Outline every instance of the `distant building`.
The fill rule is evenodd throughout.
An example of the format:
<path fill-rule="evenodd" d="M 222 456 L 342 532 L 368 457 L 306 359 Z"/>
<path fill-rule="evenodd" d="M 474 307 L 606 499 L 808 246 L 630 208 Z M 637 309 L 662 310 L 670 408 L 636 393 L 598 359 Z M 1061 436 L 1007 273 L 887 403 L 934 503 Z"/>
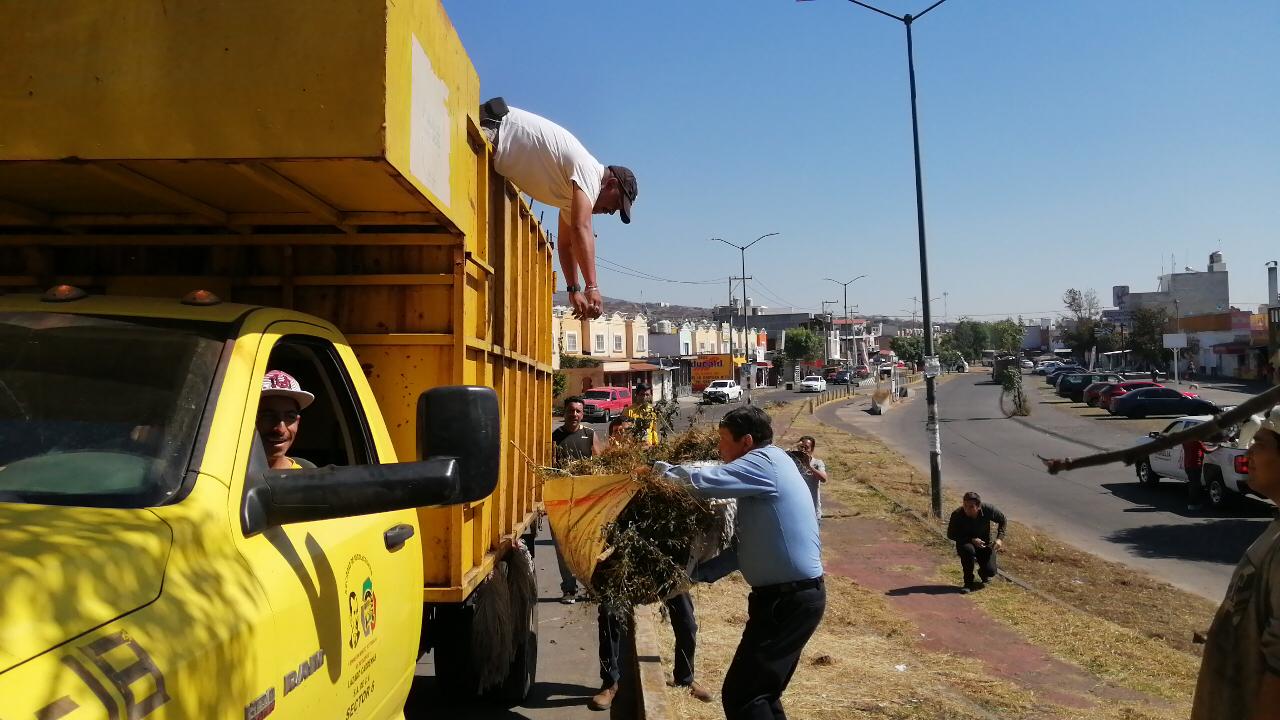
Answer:
<path fill-rule="evenodd" d="M 1157 291 L 1131 293 L 1128 286 L 1113 286 L 1112 299 L 1116 309 L 1104 311 L 1102 317 L 1104 322 L 1126 324 L 1132 322 L 1132 313 L 1138 309 L 1151 308 L 1162 308 L 1172 317 L 1202 315 L 1226 312 L 1230 309 L 1228 276 L 1227 267 L 1221 252 L 1216 251 L 1210 254 L 1206 271 L 1172 272 L 1159 277 Z"/>

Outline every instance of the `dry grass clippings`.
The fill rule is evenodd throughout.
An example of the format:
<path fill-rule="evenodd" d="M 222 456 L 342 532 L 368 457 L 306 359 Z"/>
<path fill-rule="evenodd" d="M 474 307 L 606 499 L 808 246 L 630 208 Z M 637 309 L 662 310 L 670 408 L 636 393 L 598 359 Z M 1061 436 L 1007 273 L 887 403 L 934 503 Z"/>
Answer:
<path fill-rule="evenodd" d="M 630 475 L 639 486 L 635 495 L 615 521 L 602 527 L 608 556 L 598 564 L 590 582 L 593 598 L 620 614 L 629 614 L 634 606 L 656 602 L 688 582 L 686 568 L 693 543 L 716 526 L 717 519 L 709 503 L 685 487 L 659 477 L 651 467 L 659 460 L 674 464 L 718 459 L 718 435 L 712 428 L 696 427 L 667 439 L 655 447 L 632 443 L 611 447 L 601 454 L 569 463 L 565 469 L 573 475 Z"/>

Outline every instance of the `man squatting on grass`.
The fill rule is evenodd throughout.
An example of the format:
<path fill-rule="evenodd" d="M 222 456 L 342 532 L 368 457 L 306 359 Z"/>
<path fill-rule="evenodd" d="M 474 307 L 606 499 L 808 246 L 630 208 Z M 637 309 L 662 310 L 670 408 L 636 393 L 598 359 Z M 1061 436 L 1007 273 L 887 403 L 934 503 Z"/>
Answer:
<path fill-rule="evenodd" d="M 997 574 L 996 551 L 1003 549 L 1003 539 L 1005 535 L 1007 521 L 1005 515 L 993 505 L 983 505 L 978 493 L 970 491 L 964 494 L 962 506 L 951 513 L 948 525 L 947 537 L 956 543 L 956 549 L 961 561 L 964 578 L 964 591 L 969 592 L 983 588 L 986 581 Z M 991 522 L 997 525 L 996 540 L 991 540 Z M 974 581 L 975 562 L 978 566 L 980 580 Z"/>
<path fill-rule="evenodd" d="M 1192 709 L 1192 720 L 1274 720 L 1280 717 L 1280 520 L 1273 520 L 1246 552 L 1234 571 L 1228 590 L 1211 626 L 1205 647 Z M 1247 454 L 1250 487 L 1280 505 L 1280 410 L 1279 406 L 1271 410 L 1249 443 Z"/>
<path fill-rule="evenodd" d="M 731 410 L 719 423 L 719 454 L 725 465 L 708 467 L 654 465 L 671 476 L 688 480 L 696 492 L 711 498 L 737 498 L 736 532 L 737 546 L 700 567 L 696 578 L 709 581 L 739 569 L 752 589 L 748 599 L 748 618 L 738 647 L 722 684 L 722 702 L 727 720 L 772 720 L 786 717 L 780 700 L 798 664 L 801 653 L 822 619 L 826 600 L 818 525 L 811 495 L 792 458 L 774 444 L 770 417 L 758 407 L 748 406 Z"/>

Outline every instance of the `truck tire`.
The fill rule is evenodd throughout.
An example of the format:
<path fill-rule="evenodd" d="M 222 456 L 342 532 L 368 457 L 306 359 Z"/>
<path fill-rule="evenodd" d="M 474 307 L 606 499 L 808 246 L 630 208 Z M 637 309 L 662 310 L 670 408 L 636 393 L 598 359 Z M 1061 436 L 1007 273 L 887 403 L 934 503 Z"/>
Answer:
<path fill-rule="evenodd" d="M 611 420 L 611 413 L 607 409 L 603 411 L 602 418 L 601 422 L 608 424 Z"/>
<path fill-rule="evenodd" d="M 538 653 L 538 596 L 536 570 L 531 553 L 527 548 L 533 547 L 535 536 L 529 535 L 523 544 L 514 547 L 503 564 L 508 582 L 511 587 L 510 597 L 512 618 L 524 618 L 516 622 L 513 632 L 513 656 L 505 677 L 497 690 L 497 694 L 502 700 L 515 703 L 523 701 L 528 695 L 536 680 Z"/>
<path fill-rule="evenodd" d="M 462 604 L 435 605 L 432 609 L 432 629 L 430 635 L 434 651 L 434 664 L 440 694 L 454 700 L 465 700 L 484 695 L 495 695 L 516 700 L 523 699 L 531 686 L 536 668 L 536 618 L 537 592 L 531 557 L 527 550 L 517 545 L 495 564 L 493 571 Z M 532 639 L 528 637 L 530 630 L 535 634 Z M 528 650 L 531 639 L 534 650 Z"/>
<path fill-rule="evenodd" d="M 1206 466 L 1204 472 L 1205 493 L 1210 506 L 1214 508 L 1222 508 L 1229 504 L 1232 495 L 1226 486 L 1219 469 L 1213 466 Z"/>
<path fill-rule="evenodd" d="M 1152 486 L 1159 484 L 1160 476 L 1153 471 L 1147 458 L 1144 458 L 1136 464 L 1135 471 L 1140 484 Z"/>

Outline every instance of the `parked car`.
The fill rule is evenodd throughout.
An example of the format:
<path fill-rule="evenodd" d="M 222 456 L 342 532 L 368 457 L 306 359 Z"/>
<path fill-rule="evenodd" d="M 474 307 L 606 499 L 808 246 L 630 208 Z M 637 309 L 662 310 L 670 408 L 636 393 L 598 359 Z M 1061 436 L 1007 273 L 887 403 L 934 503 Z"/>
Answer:
<path fill-rule="evenodd" d="M 1058 361 L 1046 361 L 1036 366 L 1034 370 L 1035 374 L 1044 376 L 1056 369 L 1065 363 Z"/>
<path fill-rule="evenodd" d="M 1045 378 L 1046 383 L 1052 385 L 1059 375 L 1074 372 L 1085 372 L 1089 369 L 1080 365 L 1070 364 L 1064 364 L 1056 367 L 1046 373 Z"/>
<path fill-rule="evenodd" d="M 704 402 L 724 403 L 741 401 L 743 391 L 735 380 L 714 380 L 702 392 L 702 398 Z"/>
<path fill-rule="evenodd" d="M 852 377 L 850 372 L 847 370 L 840 370 L 834 374 L 830 381 L 833 384 L 846 385 L 850 383 Z"/>
<path fill-rule="evenodd" d="M 1154 383 L 1150 381 L 1136 380 L 1124 380 L 1126 381 L 1116 383 L 1100 392 L 1097 407 L 1109 410 L 1111 400 L 1115 397 L 1123 396 L 1129 392 L 1139 389 L 1154 387 L 1164 387 L 1158 383 Z"/>
<path fill-rule="evenodd" d="M 1103 382 L 1118 382 L 1122 380 L 1120 376 L 1115 374 L 1098 372 L 1089 373 L 1068 373 L 1061 378 L 1056 386 L 1058 396 L 1070 398 L 1073 402 L 1083 402 L 1084 389 L 1094 383 Z"/>
<path fill-rule="evenodd" d="M 823 377 L 816 375 L 805 376 L 800 385 L 799 392 L 821 392 L 826 390 L 826 382 Z"/>
<path fill-rule="evenodd" d="M 1082 395 L 1083 401 L 1087 406 L 1094 407 L 1098 405 L 1100 394 L 1107 388 L 1114 384 L 1114 382 L 1105 381 L 1103 382 L 1096 382 L 1086 387 Z"/>
<path fill-rule="evenodd" d="M 1031 360 L 1027 359 L 1023 359 L 1019 361 L 1019 363 L 1021 368 L 1026 369 L 1034 369 L 1034 364 Z"/>
<path fill-rule="evenodd" d="M 1121 415 L 1131 418 L 1142 418 L 1154 415 L 1185 415 L 1216 414 L 1221 410 L 1212 403 L 1197 397 L 1191 397 L 1175 389 L 1161 386 L 1144 388 L 1131 391 L 1121 396 L 1112 398 L 1108 410 L 1112 415 Z"/>
<path fill-rule="evenodd" d="M 823 371 L 822 376 L 823 380 L 828 382 L 832 381 L 837 373 L 839 372 L 839 368 L 828 368 Z"/>
<path fill-rule="evenodd" d="M 1204 460 L 1202 479 L 1209 504 L 1214 507 L 1221 507 L 1230 501 L 1235 494 L 1258 494 L 1248 486 L 1248 466 L 1245 449 L 1252 435 L 1236 427 L 1231 433 L 1232 438 L 1220 444 L 1209 444 Z M 1182 446 L 1176 446 L 1148 456 L 1136 464 L 1135 473 L 1141 484 L 1154 485 L 1164 478 L 1187 482 Z M 1143 442 L 1184 430 L 1212 419 L 1212 415 L 1198 415 L 1179 418 L 1168 425 L 1161 431 L 1149 433 L 1139 441 Z"/>
<path fill-rule="evenodd" d="M 619 414 L 632 405 L 632 397 L 630 388 L 608 386 L 592 388 L 582 394 L 584 401 L 584 418 L 589 421 L 596 422 L 608 422 L 615 416 Z"/>
<path fill-rule="evenodd" d="M 870 367 L 865 364 L 859 364 L 854 369 L 854 373 L 857 378 L 862 379 L 870 377 L 871 371 Z"/>
<path fill-rule="evenodd" d="M 1049 376 L 1049 384 L 1056 389 L 1061 380 L 1065 377 L 1072 374 L 1089 372 L 1088 368 L 1076 367 L 1061 369 L 1056 371 Z"/>

